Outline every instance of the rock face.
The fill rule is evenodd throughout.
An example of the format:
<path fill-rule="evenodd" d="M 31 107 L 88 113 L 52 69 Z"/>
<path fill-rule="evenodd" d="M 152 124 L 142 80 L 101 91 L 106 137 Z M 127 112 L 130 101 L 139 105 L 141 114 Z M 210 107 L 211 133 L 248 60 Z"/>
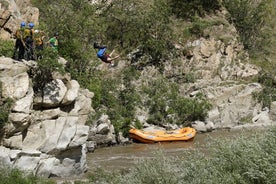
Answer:
<path fill-rule="evenodd" d="M 91 106 L 91 100 L 94 94 L 86 90 L 81 89 L 77 81 L 71 79 L 67 75 L 66 79 L 55 76 L 54 80 L 45 86 L 44 91 L 45 96 L 41 98 L 36 98 L 31 84 L 31 80 L 27 74 L 28 68 L 24 63 L 16 63 L 10 58 L 0 57 L 0 79 L 2 86 L 2 94 L 1 99 L 11 98 L 14 101 L 8 122 L 4 128 L 5 132 L 1 142 L 0 153 L 0 161 L 11 167 L 15 167 L 32 173 L 39 176 L 48 177 L 54 176 L 63 177 L 75 175 L 85 172 L 87 170 L 86 161 L 86 142 L 88 138 L 89 130 L 89 126 L 84 125 L 88 117 L 93 110 Z M 38 107 L 40 105 L 41 109 L 33 109 L 34 106 Z"/>
<path fill-rule="evenodd" d="M 70 75 L 62 75 L 58 73 L 53 73 L 53 80 L 44 87 L 42 96 L 38 96 L 34 92 L 31 79 L 28 74 L 30 64 L 16 63 L 10 58 L 0 57 L 0 64 L 1 100 L 11 98 L 14 102 L 8 118 L 8 122 L 4 127 L 4 133 L 1 138 L 0 149 L 0 163 L 6 165 L 28 171 L 38 176 L 49 177 L 55 176 L 62 177 L 77 175 L 86 171 L 86 151 L 92 151 L 98 146 L 104 146 L 128 142 L 120 132 L 116 141 L 114 128 L 107 115 L 102 115 L 100 119 L 92 123 L 90 127 L 85 125 L 89 114 L 94 111 L 91 107 L 92 93 L 86 89 L 81 89 L 77 81 L 71 80 Z M 249 64 L 247 55 L 238 39 L 238 35 L 234 27 L 224 20 L 225 12 L 222 11 L 218 16 L 222 20 L 221 24 L 213 26 L 204 31 L 204 37 L 183 43 L 175 44 L 177 62 L 172 59 L 165 62 L 163 74 L 153 66 L 144 68 L 139 78 L 133 81 L 138 91 L 144 86 L 161 76 L 173 80 L 180 80 L 191 74 L 197 77 L 193 83 L 179 82 L 182 95 L 192 97 L 199 93 L 204 93 L 214 107 L 208 112 L 208 117 L 205 122 L 199 121 L 192 122 L 192 126 L 196 128 L 198 132 L 212 131 L 216 128 L 240 128 L 254 126 L 273 125 L 276 121 L 276 102 L 273 102 L 270 109 L 263 109 L 253 98 L 252 94 L 262 89 L 261 84 L 245 82 L 246 80 L 258 74 L 259 70 L 256 66 Z M 39 13 L 38 9 L 30 6 L 30 0 L 2 0 L 0 4 L 0 38 L 9 39 L 18 27 L 21 21 L 32 22 L 37 26 Z M 137 107 L 136 118 L 147 127 L 151 127 L 147 123 L 149 112 L 146 106 L 142 108 Z M 66 61 L 61 57 L 59 61 L 65 65 Z M 109 72 L 110 78 L 115 72 Z M 179 128 L 168 125 L 167 128 Z M 88 1 L 94 4 L 98 1 Z M 218 17 L 209 17 L 215 20 Z"/>
<path fill-rule="evenodd" d="M 9 1 L 5 0 L 0 2 L 0 24 L 1 28 L 0 29 L 0 38 L 5 39 L 9 39 L 19 26 L 21 21 L 28 23 L 32 22 L 36 25 L 38 25 L 39 12 L 38 8 L 31 6 L 30 1 L 31 0 L 11 0 Z"/>
<path fill-rule="evenodd" d="M 239 41 L 237 32 L 234 26 L 228 23 L 225 17 L 226 13 L 224 10 L 208 18 L 222 23 L 205 29 L 203 37 L 183 43 L 175 43 L 174 55 L 174 59 L 168 60 L 164 63 L 164 72 L 160 73 L 158 69 L 153 66 L 144 67 L 139 78 L 131 82 L 136 85 L 137 91 L 143 86 L 147 86 L 153 81 L 163 77 L 170 79 L 172 82 L 177 81 L 180 87 L 180 92 L 183 96 L 193 98 L 196 94 L 201 93 L 206 96 L 212 105 L 212 109 L 208 112 L 208 116 L 205 122 L 192 122 L 192 124 L 198 131 L 203 132 L 209 131 L 216 128 L 228 128 L 239 127 L 249 125 L 270 125 L 275 124 L 275 110 L 275 104 L 272 105 L 269 113 L 264 113 L 261 105 L 253 98 L 253 94 L 261 91 L 263 87 L 262 88 L 261 84 L 248 82 L 255 76 L 259 74 L 260 68 L 250 64 L 248 55 Z M 149 116 L 147 107 L 143 109 L 138 109 L 136 113 L 136 118 L 145 125 Z M 185 82 L 186 76 L 193 76 L 194 80 L 191 82 Z M 130 59 L 136 56 L 131 54 Z"/>
<path fill-rule="evenodd" d="M 113 145 L 117 143 L 116 140 L 114 127 L 111 123 L 108 116 L 106 115 L 102 115 L 99 120 L 94 123 L 90 128 L 89 134 L 88 141 L 94 141 L 96 145 Z"/>

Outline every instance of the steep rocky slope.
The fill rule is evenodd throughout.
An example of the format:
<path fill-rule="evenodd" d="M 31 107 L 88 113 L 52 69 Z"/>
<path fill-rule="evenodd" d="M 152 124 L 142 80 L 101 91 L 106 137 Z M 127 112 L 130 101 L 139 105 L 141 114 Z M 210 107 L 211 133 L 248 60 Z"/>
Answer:
<path fill-rule="evenodd" d="M 11 98 L 14 102 L 5 131 L 1 140 L 0 155 L 1 160 L 8 165 L 32 172 L 37 175 L 46 177 L 55 176 L 63 177 L 84 172 L 87 168 L 85 158 L 87 149 L 93 150 L 93 146 L 101 145 L 116 144 L 116 138 L 114 134 L 114 128 L 108 117 L 104 115 L 89 127 L 85 125 L 87 118 L 94 111 L 91 107 L 93 93 L 81 88 L 77 81 L 73 80 L 68 76 L 57 75 L 45 88 L 45 97 L 38 98 L 34 95 L 32 81 L 27 72 L 33 62 L 18 63 L 10 58 L 0 57 L 0 80 L 2 84 L 1 99 Z M 205 122 L 199 121 L 191 123 L 197 130 L 203 132 L 219 128 L 262 126 L 276 124 L 276 102 L 273 102 L 270 109 L 263 109 L 254 99 L 252 94 L 261 90 L 262 86 L 257 83 L 252 83 L 250 79 L 257 75 L 261 69 L 249 63 L 248 56 L 239 40 L 238 35 L 233 25 L 226 21 L 225 16 L 226 11 L 222 10 L 216 14 L 205 18 L 218 22 L 204 31 L 204 37 L 183 42 L 181 41 L 175 43 L 176 55 L 172 56 L 172 59 L 165 62 L 164 71 L 160 72 L 158 68 L 151 66 L 143 68 L 140 76 L 132 81 L 135 86 L 135 90 L 140 91 L 142 87 L 161 77 L 167 78 L 172 82 L 177 82 L 180 86 L 182 96 L 194 97 L 198 93 L 203 93 L 214 107 L 208 112 L 208 117 Z M 3 1 L 0 5 L 1 26 L 0 38 L 9 39 L 21 21 L 38 23 L 39 12 L 36 8 L 29 6 L 29 1 Z M 111 69 L 104 64 L 100 65 L 96 70 L 109 70 L 107 77 L 118 77 L 123 68 L 133 64 L 129 59 L 119 62 L 118 67 Z M 148 126 L 147 121 L 149 114 L 148 110 L 146 106 L 137 108 L 136 117 L 144 126 Z M 191 83 L 181 82 L 184 76 L 191 73 L 196 76 L 195 81 Z M 39 106 L 44 108 L 37 109 L 33 106 Z"/>

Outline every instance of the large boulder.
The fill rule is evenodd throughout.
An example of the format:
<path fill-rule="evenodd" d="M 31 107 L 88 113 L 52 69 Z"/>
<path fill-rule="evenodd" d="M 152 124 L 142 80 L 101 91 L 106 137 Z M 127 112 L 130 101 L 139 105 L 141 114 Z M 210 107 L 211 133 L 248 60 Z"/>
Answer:
<path fill-rule="evenodd" d="M 261 84 L 255 83 L 250 84 L 232 84 L 228 86 L 216 86 L 218 87 L 211 86 L 203 89 L 203 93 L 206 94 L 208 99 L 212 102 L 213 108 L 209 114 L 208 120 L 214 122 L 217 128 L 227 128 L 235 126 L 239 124 L 241 120 L 250 117 L 254 117 L 256 114 L 256 112 L 261 110 L 261 106 L 255 101 L 252 95 L 255 92 L 259 92 L 262 88 Z"/>
<path fill-rule="evenodd" d="M 77 81 L 71 80 L 69 76 L 65 78 L 61 75 L 55 75 L 55 78 L 44 87 L 44 97 L 34 93 L 32 86 L 32 79 L 27 75 L 30 65 L 16 62 L 8 58 L 0 57 L 0 80 L 2 84 L 1 99 L 11 98 L 13 103 L 8 121 L 4 127 L 5 131 L 1 142 L 0 153 L 0 162 L 10 167 L 15 167 L 34 174 L 45 177 L 51 177 L 53 176 L 64 177 L 81 174 L 87 170 L 86 161 L 86 153 L 87 151 L 86 142 L 88 138 L 89 128 L 85 123 L 90 113 L 94 111 L 91 106 L 91 100 L 93 93 L 85 89 L 81 89 Z"/>
<path fill-rule="evenodd" d="M 114 127 L 111 123 L 109 119 L 108 115 L 102 115 L 99 120 L 95 121 L 91 127 L 90 128 L 88 139 L 88 141 L 95 141 L 97 147 L 98 146 L 105 146 L 112 145 L 117 143 L 115 135 L 115 131 Z"/>

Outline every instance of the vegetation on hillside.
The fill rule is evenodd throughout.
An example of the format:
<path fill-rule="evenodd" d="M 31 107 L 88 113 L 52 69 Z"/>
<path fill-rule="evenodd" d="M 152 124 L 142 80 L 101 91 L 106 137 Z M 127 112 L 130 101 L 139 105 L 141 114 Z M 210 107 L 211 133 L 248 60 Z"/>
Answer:
<path fill-rule="evenodd" d="M 203 36 L 203 30 L 211 24 L 201 20 L 207 15 L 214 13 L 224 7 L 229 11 L 228 20 L 235 25 L 240 35 L 240 39 L 250 54 L 252 61 L 265 71 L 257 80 L 265 86 L 263 93 L 256 94 L 256 98 L 268 107 L 271 101 L 275 101 L 275 58 L 274 54 L 276 46 L 275 23 L 275 13 L 276 1 L 270 0 L 257 0 L 253 3 L 249 0 L 192 0 L 188 1 L 170 0 L 115 0 L 110 4 L 90 4 L 86 1 L 78 0 L 32 0 L 33 4 L 40 9 L 40 23 L 39 28 L 52 35 L 56 32 L 60 33 L 59 54 L 70 62 L 66 69 L 71 74 L 73 78 L 78 80 L 82 87 L 87 88 L 95 93 L 93 100 L 93 107 L 99 114 L 107 113 L 115 127 L 117 132 L 123 130 L 127 132 L 129 123 L 135 122 L 138 127 L 140 122 L 134 118 L 136 108 L 147 108 L 150 115 L 149 122 L 153 124 L 173 123 L 185 126 L 191 121 L 204 119 L 211 106 L 200 93 L 196 98 L 183 97 L 177 85 L 182 81 L 173 81 L 162 76 L 163 64 L 168 58 L 175 56 L 173 46 L 177 39 L 197 38 Z M 155 159 L 142 162 L 133 170 L 119 174 L 99 176 L 91 176 L 91 182 L 114 183 L 178 183 L 184 181 L 188 183 L 275 183 L 276 133 L 275 129 L 249 138 L 240 138 L 221 142 L 207 156 L 201 153 L 186 155 L 182 158 L 166 158 L 162 154 Z M 97 70 L 95 66 L 99 64 L 92 46 L 95 41 L 100 42 L 118 50 L 124 55 L 138 49 L 137 57 L 131 61 L 136 64 L 126 68 L 115 78 L 109 78 L 106 72 Z M 140 77 L 140 70 L 148 66 L 155 66 L 161 71 L 157 79 L 137 90 L 132 82 Z M 17 171 L 7 172 L 1 171 L 0 180 L 9 183 L 36 183 L 37 179 L 24 177 Z M 57 59 L 49 53 L 40 64 L 42 75 L 36 75 L 38 82 L 58 66 L 51 64 L 49 68 L 47 67 L 51 58 Z M 1 125 L 7 121 L 10 103 L 7 99 L 0 110 L 0 121 Z M 10 56 L 13 50 L 11 42 L 1 42 L 0 55 Z M 181 27 L 176 33 L 174 29 L 175 22 L 187 23 L 188 27 Z M 38 94 L 46 83 L 35 83 L 35 90 Z M 194 82 L 193 76 L 183 82 Z"/>
<path fill-rule="evenodd" d="M 56 182 L 44 179 L 41 179 L 30 174 L 23 173 L 23 172 L 17 169 L 8 168 L 4 168 L 0 167 L 0 179 L 1 183 L 6 184 L 43 184 L 55 184 Z"/>
<path fill-rule="evenodd" d="M 0 39 L 0 44 L 1 42 L 0 49 L 0 56 L 12 57 L 13 53 L 13 49 L 14 43 L 12 41 L 4 40 Z"/>
<path fill-rule="evenodd" d="M 275 65 L 275 62 L 265 62 L 262 56 L 270 57 L 273 49 L 269 50 L 267 45 L 275 43 L 268 39 L 273 33 L 271 26 L 275 21 L 272 15 L 276 15 L 274 8 L 276 3 L 271 0 L 259 0 L 252 4 L 249 0 L 238 0 L 230 1 L 226 0 L 204 1 L 196 0 L 186 1 L 164 0 L 153 0 L 149 1 L 141 0 L 115 0 L 108 4 L 104 3 L 91 4 L 87 1 L 73 0 L 50 1 L 46 0 L 32 0 L 33 5 L 40 9 L 40 24 L 38 28 L 43 30 L 51 35 L 59 31 L 59 54 L 67 59 L 69 63 L 66 69 L 74 79 L 78 80 L 83 88 L 87 88 L 95 93 L 93 100 L 93 107 L 99 114 L 104 113 L 109 115 L 112 123 L 116 126 L 116 130 L 124 129 L 132 122 L 139 121 L 134 118 L 136 108 L 142 107 L 150 113 L 149 122 L 156 124 L 167 122 L 179 124 L 185 126 L 195 119 L 204 120 L 211 105 L 201 96 L 194 98 L 184 97 L 176 86 L 184 82 L 194 82 L 191 80 L 172 81 L 162 76 L 163 64 L 167 59 L 178 56 L 172 46 L 180 40 L 186 40 L 190 37 L 197 38 L 203 36 L 203 30 L 215 24 L 204 21 L 204 16 L 215 13 L 226 7 L 229 13 L 228 19 L 235 25 L 240 35 L 241 41 L 255 59 L 255 63 L 261 66 L 265 65 L 266 71 Z M 115 47 L 123 56 L 138 49 L 132 61 L 132 65 L 126 68 L 115 78 L 109 78 L 106 72 L 97 70 L 95 66 L 99 64 L 93 46 L 94 41 L 107 45 L 111 49 Z M 160 72 L 159 80 L 143 87 L 138 93 L 133 81 L 140 77 L 140 70 L 148 66 L 156 66 Z M 180 27 L 176 29 L 175 22 L 187 23 L 188 26 Z M 39 79 L 45 78 L 49 70 L 45 66 L 45 75 L 35 75 Z M 36 91 L 44 85 L 36 81 Z M 0 48 L 7 53 L 8 43 Z M 268 92 L 264 91 L 258 96 L 264 96 Z"/>
<path fill-rule="evenodd" d="M 276 2 L 273 0 L 255 0 L 253 4 L 251 0 L 224 0 L 223 4 L 229 12 L 228 21 L 233 22 L 240 36 L 241 41 L 244 45 L 245 49 L 249 51 L 252 61 L 259 66 L 265 71 L 273 74 L 274 75 L 276 74 L 272 68 L 276 67 L 276 62 L 272 60 L 276 59 L 274 51 L 276 47 L 275 38 L 275 26 L 276 21 L 275 17 L 276 13 L 275 9 L 276 7 Z"/>
<path fill-rule="evenodd" d="M 13 100 L 9 98 L 5 99 L 2 99 L 1 97 L 0 102 L 0 136 L 1 134 L 1 130 L 8 121 L 8 117 L 11 109 L 12 103 L 13 105 Z"/>
<path fill-rule="evenodd" d="M 262 91 L 253 95 L 257 100 L 257 101 L 261 103 L 263 107 L 267 107 L 270 108 L 272 102 L 276 101 L 276 78 L 274 77 L 270 74 L 266 72 L 265 72 L 258 76 L 258 77 L 257 81 L 262 84 L 264 86 Z"/>
<path fill-rule="evenodd" d="M 30 77 L 32 77 L 33 81 L 33 88 L 36 96 L 43 96 L 43 89 L 46 85 L 47 84 L 53 80 L 52 73 L 55 71 L 57 71 L 61 73 L 64 73 L 64 69 L 61 64 L 58 63 L 58 56 L 56 52 L 52 48 L 48 47 L 42 51 L 43 58 L 39 59 L 39 60 L 37 63 L 37 67 L 35 68 L 31 68 L 31 70 L 29 72 Z"/>
<path fill-rule="evenodd" d="M 61 0 L 50 3 L 47 1 L 37 1 L 33 0 L 34 5 L 40 9 L 40 27 L 49 33 L 60 32 L 60 55 L 66 58 L 69 62 L 67 69 L 75 79 L 79 81 L 82 86 L 94 92 L 93 107 L 100 114 L 107 113 L 115 126 L 116 132 L 123 129 L 126 134 L 130 122 L 136 122 L 139 124 L 135 118 L 135 111 L 137 107 L 147 107 L 151 115 L 149 122 L 154 124 L 173 123 L 185 126 L 191 121 L 199 119 L 203 120 L 206 116 L 207 112 L 210 108 L 210 104 L 203 97 L 192 99 L 183 97 L 177 88 L 172 88 L 174 91 L 164 89 L 161 94 L 160 89 L 161 86 L 153 83 L 149 86 L 145 86 L 143 91 L 136 93 L 135 85 L 131 82 L 134 77 L 139 78 L 139 70 L 144 67 L 153 65 L 162 71 L 163 65 L 172 51 L 174 41 L 173 37 L 172 8 L 175 2 L 166 0 L 158 1 L 128 0 L 130 1 L 117 0 L 108 5 L 104 4 L 90 4 L 86 2 L 73 0 L 69 1 Z M 98 42 L 108 45 L 110 49 L 116 46 L 122 54 L 126 54 L 138 48 L 141 56 L 147 56 L 142 59 L 138 57 L 137 64 L 126 69 L 116 78 L 109 78 L 104 76 L 107 74 L 94 68 L 98 64 L 94 49 L 92 48 L 93 42 Z M 160 81 L 163 86 L 172 85 L 169 80 L 165 79 L 160 74 Z M 146 102 L 141 100 L 145 96 L 149 96 Z M 123 84 L 125 89 L 119 88 Z"/>
<path fill-rule="evenodd" d="M 6 124 L 8 121 L 9 113 L 10 113 L 13 102 L 13 100 L 9 98 L 2 98 L 2 83 L 0 80 L 0 141 L 2 137 L 4 132 L 1 131 L 4 129 L 2 129 Z"/>

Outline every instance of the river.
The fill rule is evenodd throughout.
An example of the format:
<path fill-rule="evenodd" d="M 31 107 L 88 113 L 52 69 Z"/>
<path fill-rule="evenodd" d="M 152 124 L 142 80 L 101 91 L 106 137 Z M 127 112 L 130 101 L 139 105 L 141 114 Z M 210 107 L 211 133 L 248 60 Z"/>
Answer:
<path fill-rule="evenodd" d="M 92 153 L 87 153 L 87 163 L 89 168 L 88 173 L 90 173 L 97 169 L 102 169 L 106 171 L 112 171 L 120 169 L 129 169 L 135 165 L 139 160 L 147 158 L 153 157 L 156 152 L 161 149 L 165 156 L 177 156 L 182 154 L 189 149 L 203 149 L 205 145 L 209 142 L 217 139 L 226 138 L 232 139 L 239 134 L 243 134 L 248 132 L 248 131 L 238 131 L 220 130 L 207 133 L 198 133 L 193 140 L 185 142 L 176 142 L 160 143 L 152 144 L 134 143 L 126 145 L 119 145 L 110 147 L 98 148 Z M 252 130 L 249 131 L 252 132 Z"/>

